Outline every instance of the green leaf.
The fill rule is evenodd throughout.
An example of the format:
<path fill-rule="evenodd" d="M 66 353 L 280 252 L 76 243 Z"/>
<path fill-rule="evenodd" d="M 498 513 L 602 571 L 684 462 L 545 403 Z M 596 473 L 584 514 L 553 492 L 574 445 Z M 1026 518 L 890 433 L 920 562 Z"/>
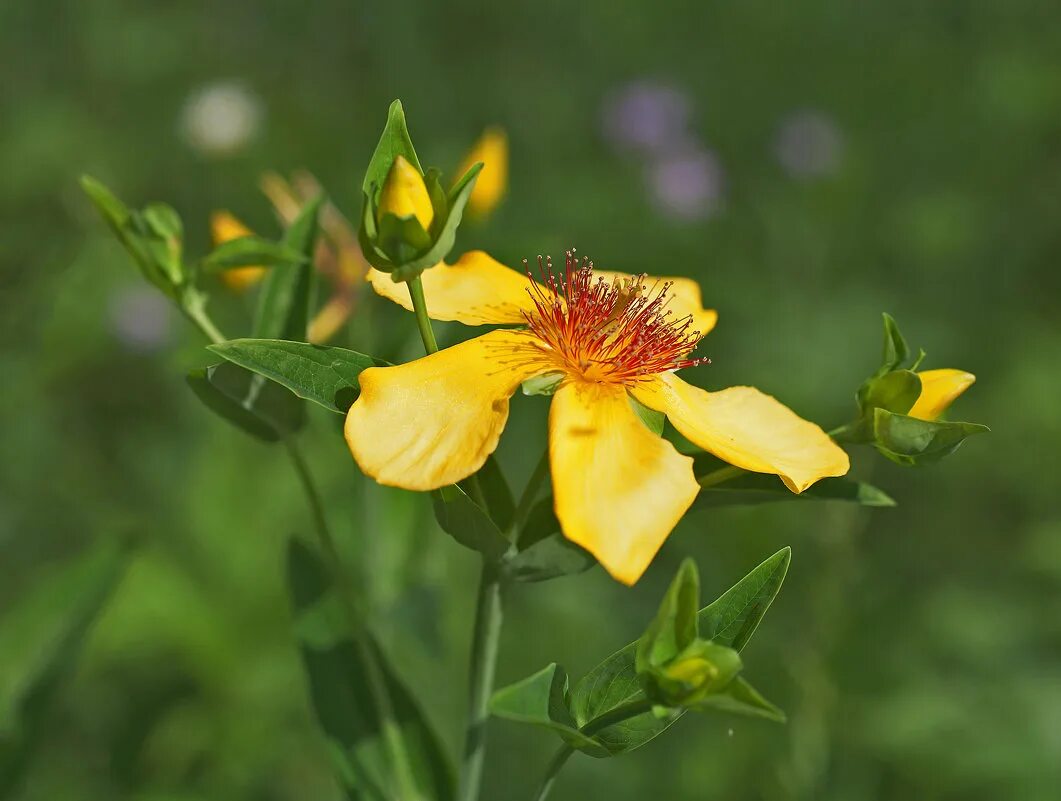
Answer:
<path fill-rule="evenodd" d="M 737 676 L 722 692 L 707 696 L 691 709 L 695 711 L 721 711 L 746 716 L 763 718 L 782 723 L 787 720 L 783 711 L 767 700 L 741 676 Z"/>
<path fill-rule="evenodd" d="M 451 486 L 432 493 L 433 508 L 439 525 L 456 540 L 464 546 L 480 552 L 488 559 L 494 561 L 500 560 L 510 548 L 511 544 L 486 511 L 468 496 L 463 489 L 457 486 Z"/>
<path fill-rule="evenodd" d="M 380 220 L 375 245 L 384 252 L 393 264 L 400 265 L 414 261 L 418 255 L 431 245 L 431 238 L 414 215 L 400 217 L 391 213 L 385 213 Z"/>
<path fill-rule="evenodd" d="M 456 233 L 461 221 L 464 209 L 474 187 L 475 181 L 483 165 L 479 163 L 471 168 L 455 186 L 450 194 L 448 213 L 438 232 L 437 237 L 432 245 L 426 252 L 409 262 L 393 266 L 392 277 L 398 281 L 408 281 L 420 274 L 424 270 L 440 262 L 447 256 L 455 243 Z"/>
<path fill-rule="evenodd" d="M 274 242 L 255 235 L 249 235 L 222 243 L 201 261 L 202 270 L 209 273 L 247 266 L 270 266 L 278 264 L 300 264 L 308 260 L 306 255 L 283 244 Z"/>
<path fill-rule="evenodd" d="M 876 409 L 873 421 L 873 430 L 875 445 L 880 452 L 891 460 L 903 465 L 924 465 L 936 462 L 952 453 L 970 436 L 991 430 L 986 426 L 970 423 L 921 420 L 900 414 L 894 414 L 882 409 Z"/>
<path fill-rule="evenodd" d="M 880 408 L 905 415 L 914 405 L 921 393 L 922 386 L 920 376 L 909 370 L 897 369 L 880 376 L 867 380 L 858 391 L 857 398 L 860 407 L 864 413 L 871 415 L 873 409 Z"/>
<path fill-rule="evenodd" d="M 490 711 L 493 716 L 511 721 L 538 726 L 554 731 L 573 747 L 600 756 L 608 756 L 607 752 L 591 738 L 579 732 L 567 704 L 568 678 L 565 670 L 553 662 L 530 677 L 498 690 L 493 695 L 490 702 Z"/>
<path fill-rule="evenodd" d="M 503 473 L 495 457 L 490 455 L 478 473 L 477 477 L 487 505 L 487 512 L 500 530 L 505 531 L 511 525 L 515 510 L 515 503 L 511 490 Z"/>
<path fill-rule="evenodd" d="M 896 369 L 907 360 L 909 353 L 909 348 L 899 329 L 895 320 L 890 314 L 883 312 L 884 338 L 881 373 L 889 372 Z"/>
<path fill-rule="evenodd" d="M 376 148 L 369 163 L 362 185 L 363 193 L 375 204 L 391 167 L 396 157 L 400 154 L 423 175 L 423 170 L 418 159 L 409 134 L 401 101 L 396 99 L 390 105 L 386 124 Z"/>
<path fill-rule="evenodd" d="M 130 549 L 123 543 L 108 538 L 92 546 L 85 552 L 42 576 L 8 608 L 0 622 L 0 797 L 6 797 L 16 789 L 41 735 L 44 716 L 56 691 L 76 667 L 78 654 L 93 624 L 121 579 L 129 562 Z"/>
<path fill-rule="evenodd" d="M 700 611 L 698 621 L 700 637 L 740 651 L 744 648 L 779 590 L 791 560 L 791 550 L 786 547 L 763 562 L 718 599 Z M 634 642 L 613 654 L 593 669 L 575 685 L 570 698 L 571 711 L 580 728 L 611 710 L 644 697 L 637 673 L 635 660 L 638 643 Z M 598 732 L 594 737 L 612 754 L 622 753 L 641 746 L 670 726 L 684 712 L 680 711 L 672 717 L 660 719 L 651 714 L 642 715 Z"/>
<path fill-rule="evenodd" d="M 663 598 L 656 615 L 638 642 L 635 657 L 636 670 L 639 674 L 668 662 L 694 642 L 698 635 L 699 577 L 695 562 L 687 557 L 682 563 L 676 575 Z"/>
<path fill-rule="evenodd" d="M 647 428 L 658 436 L 662 436 L 666 419 L 665 414 L 643 405 L 632 396 L 628 394 L 627 397 L 630 404 L 640 420 L 644 423 Z"/>
<path fill-rule="evenodd" d="M 529 582 L 539 582 L 566 575 L 572 575 L 584 572 L 597 563 L 592 554 L 564 537 L 555 514 L 553 499 L 548 497 L 537 502 L 527 517 L 520 536 L 518 552 L 508 554 L 504 560 L 504 569 L 507 576 L 514 581 Z"/>
<path fill-rule="evenodd" d="M 200 370 L 192 371 L 185 379 L 197 397 L 210 409 L 243 431 L 263 441 L 274 442 L 300 429 L 305 423 L 305 408 L 303 403 L 286 389 L 268 381 L 234 364 L 225 362 Z"/>
<path fill-rule="evenodd" d="M 313 263 L 318 230 L 318 217 L 324 196 L 320 196 L 304 205 L 298 216 L 287 230 L 283 243 L 286 248 L 302 254 L 302 259 L 297 263 L 276 264 L 268 273 L 263 283 L 253 329 L 255 339 L 306 340 L 315 275 Z"/>
<path fill-rule="evenodd" d="M 844 478 L 823 478 L 799 494 L 791 492 L 777 476 L 771 474 L 747 473 L 718 484 L 703 488 L 694 502 L 693 509 L 732 505 L 751 505 L 776 502 L 825 500 L 844 501 L 870 507 L 895 507 L 895 501 L 883 491 L 867 483 Z"/>
<path fill-rule="evenodd" d="M 210 346 L 211 350 L 226 360 L 282 385 L 299 397 L 316 403 L 333 412 L 345 413 L 360 393 L 359 376 L 364 369 L 375 366 L 388 366 L 387 362 L 353 351 L 342 348 L 281 340 L 259 339 L 237 339 Z"/>
<path fill-rule="evenodd" d="M 453 799 L 453 773 L 441 744 L 406 685 L 401 681 L 367 630 L 355 641 L 350 634 L 349 623 L 337 601 L 327 572 L 314 553 L 294 539 L 288 548 L 288 574 L 296 629 L 314 710 L 327 740 L 338 776 L 352 798 L 385 801 L 395 798 L 393 775 L 377 698 L 371 692 L 374 676 L 382 685 L 412 766 L 413 778 L 423 798 L 444 801 Z"/>
<path fill-rule="evenodd" d="M 80 181 L 82 188 L 104 218 L 112 227 L 116 233 L 122 230 L 130 217 L 130 210 L 103 184 L 96 179 L 88 175 L 82 175 Z"/>

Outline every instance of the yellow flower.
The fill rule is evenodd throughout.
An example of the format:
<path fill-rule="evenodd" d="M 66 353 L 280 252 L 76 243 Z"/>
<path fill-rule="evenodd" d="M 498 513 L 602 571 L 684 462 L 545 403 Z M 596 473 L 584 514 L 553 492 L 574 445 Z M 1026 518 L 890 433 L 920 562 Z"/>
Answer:
<path fill-rule="evenodd" d="M 643 425 L 629 399 L 666 414 L 677 429 L 695 444 L 744 469 L 778 474 L 792 492 L 800 492 L 822 477 L 843 475 L 849 468 L 847 455 L 822 430 L 756 389 L 741 386 L 710 393 L 683 382 L 673 371 L 700 362 L 687 356 L 715 321 L 715 312 L 702 309 L 695 283 L 596 273 L 589 262 L 578 263 L 569 252 L 563 273 L 554 277 L 547 262 L 544 284 L 529 282 L 478 251 L 452 266 L 441 264 L 422 273 L 431 316 L 473 324 L 523 324 L 524 330 L 497 330 L 401 366 L 368 369 L 360 374 L 361 394 L 348 413 L 344 435 L 361 470 L 381 483 L 416 490 L 431 490 L 461 481 L 476 472 L 495 449 L 508 416 L 509 398 L 525 379 L 554 373 L 561 379 L 552 401 L 549 424 L 549 453 L 556 512 L 565 536 L 590 551 L 615 578 L 630 585 L 639 578 L 699 491 L 691 460 Z M 386 274 L 369 275 L 376 291 L 409 307 Z"/>
<path fill-rule="evenodd" d="M 922 387 L 920 395 L 908 413 L 910 417 L 930 421 L 937 419 L 965 390 L 975 382 L 975 376 L 962 370 L 947 368 L 918 372 Z"/>
<path fill-rule="evenodd" d="M 482 162 L 484 166 L 468 201 L 468 208 L 471 214 L 480 218 L 489 214 L 498 204 L 506 192 L 508 175 L 508 143 L 505 131 L 497 127 L 488 127 L 465 158 L 459 169 L 455 173 L 458 178 L 463 175 L 477 163 Z"/>
<path fill-rule="evenodd" d="M 225 210 L 217 210 L 211 216 L 211 230 L 213 242 L 215 247 L 232 240 L 251 235 L 252 231 L 245 226 L 242 222 L 229 212 Z M 259 282 L 264 276 L 266 268 L 259 266 L 246 266 L 221 271 L 221 279 L 229 289 L 236 291 L 244 291 Z"/>
<path fill-rule="evenodd" d="M 420 172 L 402 156 L 398 154 L 392 165 L 382 188 L 377 209 L 378 223 L 387 212 L 400 218 L 415 217 L 426 232 L 434 219 L 434 212 L 426 186 Z"/>

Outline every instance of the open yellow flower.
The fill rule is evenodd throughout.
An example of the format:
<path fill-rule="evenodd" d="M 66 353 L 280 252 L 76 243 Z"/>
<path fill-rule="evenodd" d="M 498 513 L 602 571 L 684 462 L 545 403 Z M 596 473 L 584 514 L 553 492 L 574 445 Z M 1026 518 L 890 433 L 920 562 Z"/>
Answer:
<path fill-rule="evenodd" d="M 918 375 L 921 380 L 921 393 L 908 414 L 911 417 L 928 421 L 935 420 L 970 386 L 975 382 L 975 375 L 958 369 L 946 368 L 919 372 Z"/>
<path fill-rule="evenodd" d="M 216 210 L 211 216 L 210 222 L 212 239 L 215 247 L 236 239 L 251 235 L 252 231 L 230 212 L 226 210 Z M 244 266 L 223 271 L 220 275 L 222 282 L 231 290 L 240 292 L 248 289 L 259 282 L 265 276 L 266 268 L 261 266 Z"/>
<path fill-rule="evenodd" d="M 422 274 L 432 316 L 473 324 L 519 323 L 525 330 L 497 330 L 404 365 L 367 369 L 360 374 L 361 394 L 348 413 L 344 435 L 361 470 L 381 483 L 416 490 L 431 490 L 461 481 L 477 471 L 496 447 L 508 416 L 509 400 L 521 382 L 538 375 L 556 374 L 559 381 L 550 410 L 549 453 L 556 512 L 565 536 L 590 551 L 615 578 L 630 585 L 638 579 L 699 491 L 691 460 L 643 425 L 629 398 L 667 415 L 681 433 L 699 446 L 744 469 L 778 474 L 791 490 L 798 493 L 822 477 L 846 474 L 849 458 L 818 426 L 801 418 L 774 399 L 748 386 L 708 392 L 681 381 L 673 371 L 701 362 L 688 356 L 706 330 L 714 324 L 715 314 L 699 307 L 699 289 L 643 277 L 621 278 L 596 273 L 589 262 L 578 263 L 570 253 L 561 276 L 546 267 L 544 285 L 524 279 L 481 253 L 474 253 L 452 266 L 440 265 Z M 378 291 L 408 307 L 405 296 L 390 289 L 388 275 L 369 277 Z"/>

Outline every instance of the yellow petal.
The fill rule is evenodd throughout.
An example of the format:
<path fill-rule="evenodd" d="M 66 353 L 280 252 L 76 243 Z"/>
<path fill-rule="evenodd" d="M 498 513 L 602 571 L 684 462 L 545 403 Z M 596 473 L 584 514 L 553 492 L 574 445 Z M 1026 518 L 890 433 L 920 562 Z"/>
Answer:
<path fill-rule="evenodd" d="M 849 469 L 848 456 L 819 426 L 801 418 L 776 400 L 754 388 L 739 386 L 716 392 L 708 392 L 688 384 L 673 374 L 663 374 L 636 385 L 631 392 L 644 405 L 666 414 L 677 430 L 695 444 L 732 464 L 750 471 L 778 474 L 792 492 L 799 493 L 823 477 L 844 475 Z"/>
<path fill-rule="evenodd" d="M 473 215 L 483 216 L 489 214 L 498 204 L 506 191 L 508 175 L 508 143 L 505 131 L 497 127 L 487 128 L 468 154 L 455 174 L 455 179 L 459 180 L 471 167 L 480 162 L 484 164 L 468 201 L 468 209 Z"/>
<path fill-rule="evenodd" d="M 360 375 L 361 394 L 348 411 L 344 436 L 361 470 L 381 483 L 413 490 L 430 490 L 457 482 L 476 472 L 495 449 L 508 416 L 509 399 L 522 380 L 542 370 L 534 356 L 540 352 L 526 333 L 512 331 L 495 331 L 401 366 L 365 369 Z"/>
<path fill-rule="evenodd" d="M 975 375 L 956 369 L 936 369 L 918 373 L 922 384 L 921 394 L 909 412 L 909 416 L 924 420 L 935 420 L 950 406 L 953 401 L 975 382 Z"/>
<path fill-rule="evenodd" d="M 468 325 L 501 324 L 521 324 L 525 322 L 522 311 L 535 309 L 528 293 L 529 282 L 526 275 L 501 264 L 482 251 L 472 251 L 464 254 L 454 265 L 440 263 L 424 271 L 421 275 L 430 318 L 438 320 L 457 321 Z M 373 269 L 368 272 L 367 279 L 377 293 L 410 310 L 412 306 L 406 283 L 393 281 L 388 273 Z"/>
<path fill-rule="evenodd" d="M 563 386 L 553 397 L 549 421 L 550 457 L 556 513 L 566 537 L 591 552 L 613 577 L 629 585 L 637 581 L 698 493 L 699 487 L 693 475 L 691 458 L 678 454 L 670 443 L 650 432 L 634 413 L 623 386 L 574 382 Z"/>
<path fill-rule="evenodd" d="M 215 247 L 229 241 L 251 235 L 253 232 L 231 213 L 225 210 L 217 210 L 211 216 L 210 224 L 213 243 Z M 223 283 L 229 288 L 236 291 L 242 291 L 254 285 L 264 277 L 265 268 L 258 266 L 245 266 L 221 271 L 220 276 Z"/>
<path fill-rule="evenodd" d="M 391 213 L 401 218 L 415 216 L 426 232 L 434 218 L 434 212 L 426 186 L 420 172 L 402 156 L 398 155 L 392 164 L 382 188 L 377 209 L 378 218 L 387 213 Z"/>
<path fill-rule="evenodd" d="M 647 276 L 643 284 L 650 292 L 657 283 L 671 282 L 669 293 L 670 299 L 667 308 L 673 311 L 670 319 L 679 320 L 687 316 L 692 316 L 692 328 L 705 335 L 714 328 L 718 317 L 717 311 L 703 308 L 700 285 L 694 280 L 682 277 L 659 277 Z M 593 274 L 608 280 L 632 278 L 631 274 L 599 270 L 595 268 Z"/>

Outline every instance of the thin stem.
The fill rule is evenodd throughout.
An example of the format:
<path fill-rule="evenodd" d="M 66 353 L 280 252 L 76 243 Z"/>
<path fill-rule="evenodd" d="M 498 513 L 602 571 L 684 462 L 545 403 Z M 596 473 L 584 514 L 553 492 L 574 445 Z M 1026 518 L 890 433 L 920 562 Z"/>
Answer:
<path fill-rule="evenodd" d="M 427 353 L 432 354 L 439 350 L 427 309 L 421 278 L 418 274 L 416 278 L 409 280 L 407 284 L 414 310 L 419 331 Z"/>
<path fill-rule="evenodd" d="M 479 588 L 471 657 L 469 694 L 464 748 L 457 797 L 457 801 L 476 801 L 479 795 L 486 743 L 486 727 L 489 715 L 488 705 L 493 689 L 497 656 L 502 620 L 502 589 L 500 577 L 494 566 L 484 559 Z"/>
<path fill-rule="evenodd" d="M 630 702 L 615 708 L 588 723 L 579 730 L 583 734 L 589 737 L 611 726 L 633 718 L 650 711 L 652 707 L 652 702 L 645 698 Z M 565 743 L 556 751 L 548 764 L 542 781 L 538 788 L 533 801 L 545 801 L 553 786 L 560 771 L 574 752 L 573 748 Z"/>
<path fill-rule="evenodd" d="M 192 297 L 188 297 L 179 304 L 181 309 L 185 315 L 214 345 L 226 341 L 225 337 L 213 322 L 205 308 L 205 303 L 200 294 Z"/>
<path fill-rule="evenodd" d="M 286 437 L 284 442 L 309 505 L 320 545 L 325 555 L 333 583 L 337 589 L 359 657 L 364 666 L 371 694 L 374 700 L 387 753 L 397 786 L 398 798 L 402 801 L 415 801 L 419 796 L 409 755 L 397 721 L 375 644 L 362 624 L 356 601 L 343 574 L 341 557 L 327 522 L 322 500 L 304 456 L 294 440 Z"/>
<path fill-rule="evenodd" d="M 743 469 L 735 466 L 727 466 L 708 473 L 698 479 L 701 489 L 719 484 L 737 477 L 747 472 Z"/>

